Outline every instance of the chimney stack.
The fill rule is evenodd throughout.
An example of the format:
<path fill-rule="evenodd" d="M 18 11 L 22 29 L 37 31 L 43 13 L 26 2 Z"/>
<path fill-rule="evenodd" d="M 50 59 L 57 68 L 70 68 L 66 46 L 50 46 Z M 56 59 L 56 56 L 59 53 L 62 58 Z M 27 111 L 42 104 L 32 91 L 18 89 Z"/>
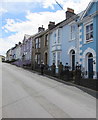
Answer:
<path fill-rule="evenodd" d="M 50 20 L 48 27 L 49 30 L 54 28 L 55 26 L 55 22 L 51 22 Z"/>
<path fill-rule="evenodd" d="M 75 9 L 67 8 L 66 15 L 66 19 L 68 19 L 73 16 L 75 15 L 74 10 Z"/>
<path fill-rule="evenodd" d="M 38 32 L 41 32 L 45 30 L 46 29 L 42 27 L 44 26 L 42 25 L 43 26 L 38 28 Z"/>
<path fill-rule="evenodd" d="M 21 45 L 21 42 L 17 43 L 20 45 Z"/>

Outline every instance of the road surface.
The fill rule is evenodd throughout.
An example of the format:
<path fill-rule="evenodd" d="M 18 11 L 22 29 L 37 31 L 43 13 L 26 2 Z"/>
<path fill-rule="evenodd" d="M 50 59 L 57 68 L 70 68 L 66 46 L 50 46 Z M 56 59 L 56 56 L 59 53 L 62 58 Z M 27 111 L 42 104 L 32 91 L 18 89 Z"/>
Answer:
<path fill-rule="evenodd" d="M 3 63 L 2 68 L 2 108 L 0 105 L 0 112 L 2 109 L 2 117 L 5 118 L 96 118 L 96 99 L 90 95 L 77 88 L 73 86 L 69 86 L 46 77 L 27 71 L 23 69 L 9 64 Z"/>

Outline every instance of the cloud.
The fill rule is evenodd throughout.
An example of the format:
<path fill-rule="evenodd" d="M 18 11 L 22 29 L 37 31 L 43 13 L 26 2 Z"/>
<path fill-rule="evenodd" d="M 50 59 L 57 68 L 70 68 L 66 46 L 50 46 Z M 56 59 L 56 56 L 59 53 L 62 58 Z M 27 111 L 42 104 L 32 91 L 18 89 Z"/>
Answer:
<path fill-rule="evenodd" d="M 14 3 L 12 4 L 20 2 L 21 3 L 26 3 L 24 2 L 31 3 L 35 3 L 40 4 L 45 8 L 49 7 L 54 8 L 53 5 L 54 4 L 56 4 L 55 0 L 4 0 L 1 2 L 5 4 L 6 3 Z M 13 7 L 13 6 L 12 5 L 12 7 Z"/>
<path fill-rule="evenodd" d="M 14 44 L 18 43 L 18 42 L 23 40 L 24 34 L 32 35 L 36 33 L 37 33 L 38 29 L 38 27 L 42 26 L 43 24 L 46 29 L 47 29 L 49 21 L 52 21 L 58 23 L 65 19 L 65 12 L 67 10 L 67 7 L 71 7 L 71 8 L 75 9 L 75 12 L 78 13 L 84 10 L 87 6 L 90 0 L 79 0 L 77 1 L 79 2 L 75 2 L 78 0 L 57 0 L 62 5 L 65 10 L 64 12 L 63 10 L 59 10 L 55 12 L 40 12 L 34 13 L 29 10 L 26 13 L 25 19 L 24 21 L 17 19 L 6 19 L 6 24 L 3 26 L 2 27 L 3 30 L 8 33 L 13 33 L 13 36 L 12 34 L 8 37 L 0 39 L 0 55 L 1 53 L 5 54 L 6 51 L 13 46 L 14 46 Z M 43 4 L 43 7 L 46 8 L 50 6 L 52 9 L 54 4 L 56 4 L 55 1 L 55 0 L 36 0 L 37 3 Z M 15 0 L 12 2 L 23 2 L 21 1 L 26 2 L 26 0 Z M 10 2 L 13 0 L 5 0 L 3 2 Z M 31 2 L 29 1 L 35 2 L 35 0 L 27 0 L 27 2 Z M 6 9 L 5 12 L 7 12 Z M 3 47 L 1 45 L 2 43 Z"/>
<path fill-rule="evenodd" d="M 6 13 L 9 12 L 5 9 L 4 8 L 0 8 L 0 15 L 4 14 L 2 13 Z"/>
<path fill-rule="evenodd" d="M 65 19 L 65 14 L 64 12 L 59 10 L 60 11 L 52 12 L 45 12 L 33 13 L 29 11 L 27 12 L 26 19 L 28 20 L 23 21 L 21 21 L 17 20 L 19 21 L 12 19 L 6 19 L 6 25 L 5 25 L 1 28 L 10 32 L 21 32 L 25 34 L 25 33 L 28 34 L 33 34 L 37 32 L 37 28 L 43 25 L 44 25 L 45 28 L 47 28 L 49 21 L 55 21 L 57 23 Z"/>
<path fill-rule="evenodd" d="M 75 11 L 75 13 L 78 13 L 86 9 L 86 8 L 91 0 L 76 0 L 78 1 L 74 0 L 70 0 L 66 1 L 64 4 L 63 2 L 63 7 L 66 11 L 68 7 L 73 8 Z"/>
<path fill-rule="evenodd" d="M 22 33 L 17 33 L 14 35 L 12 35 L 8 37 L 4 38 L 0 38 L 0 55 L 6 55 L 6 51 L 12 47 L 14 47 L 15 44 L 19 42 L 17 41 L 22 41 L 23 39 L 24 34 Z"/>
<path fill-rule="evenodd" d="M 8 42 L 6 37 L 5 39 L 0 38 L 0 55 L 5 55 L 6 51 L 13 46 L 12 41 L 9 40 Z"/>
<path fill-rule="evenodd" d="M 42 26 L 43 24 L 44 26 L 47 30 L 49 21 L 55 21 L 57 23 L 65 19 L 65 13 L 63 11 L 49 12 L 45 12 L 33 13 L 29 11 L 27 11 L 26 20 L 24 21 L 12 19 L 6 19 L 6 24 L 1 28 L 6 32 L 10 32 L 14 33 L 14 34 L 6 38 L 4 38 L 0 39 L 0 52 L 1 51 L 2 51 L 4 55 L 6 51 L 13 46 L 14 46 L 14 44 L 18 43 L 18 42 L 23 40 L 24 34 L 27 34 L 32 35 L 38 32 L 38 27 Z M 3 46 L 1 46 L 2 43 Z"/>
<path fill-rule="evenodd" d="M 56 1 L 59 2 L 66 12 L 67 8 L 67 7 L 71 7 L 71 8 L 75 9 L 76 13 L 80 12 L 80 11 L 85 9 L 87 6 L 87 4 L 92 0 L 3 0 L 2 4 L 3 2 L 3 7 L 7 9 L 8 9 L 8 11 L 12 12 L 16 12 L 16 14 L 20 12 L 22 12 L 26 9 L 31 9 L 37 7 L 39 5 L 43 8 L 48 8 L 50 7 L 51 9 L 55 9 L 54 6 L 55 5 L 57 5 Z M 17 8 L 17 9 L 14 8 L 18 7 Z M 25 5 L 22 5 L 23 4 Z"/>

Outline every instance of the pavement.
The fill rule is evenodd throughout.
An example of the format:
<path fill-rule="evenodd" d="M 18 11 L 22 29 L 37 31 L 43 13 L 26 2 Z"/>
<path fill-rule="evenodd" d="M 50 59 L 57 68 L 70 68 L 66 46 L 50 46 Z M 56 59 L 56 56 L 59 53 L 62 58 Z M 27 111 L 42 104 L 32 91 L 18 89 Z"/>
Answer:
<path fill-rule="evenodd" d="M 0 110 L 2 113 L 2 118 L 96 118 L 96 98 L 80 89 L 74 86 L 68 85 L 54 80 L 45 76 L 42 76 L 35 73 L 33 73 L 24 69 L 5 63 L 4 62 L 0 68 L 1 69 L 2 67 L 2 79 L 0 79 L 2 83 L 2 106 L 0 106 Z"/>

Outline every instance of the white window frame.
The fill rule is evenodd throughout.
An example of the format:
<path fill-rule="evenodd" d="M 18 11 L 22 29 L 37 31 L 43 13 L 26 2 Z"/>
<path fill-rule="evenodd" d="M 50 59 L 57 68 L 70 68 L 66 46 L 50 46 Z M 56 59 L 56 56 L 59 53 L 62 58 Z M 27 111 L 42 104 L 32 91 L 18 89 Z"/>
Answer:
<path fill-rule="evenodd" d="M 41 47 L 41 38 L 36 38 L 35 41 L 35 49 L 40 49 Z"/>
<path fill-rule="evenodd" d="M 76 25 L 73 21 L 70 25 L 69 23 L 69 42 L 72 41 L 76 40 Z M 71 31 L 73 26 L 75 27 L 75 30 L 73 31 Z M 74 34 L 75 34 L 73 38 L 72 35 Z"/>
<path fill-rule="evenodd" d="M 70 40 L 68 41 L 74 41 L 76 38 L 76 25 L 75 24 L 71 24 L 70 27 Z M 72 28 L 74 25 L 75 29 L 73 31 Z M 74 33 L 74 38 L 73 36 Z"/>
<path fill-rule="evenodd" d="M 60 64 L 61 60 L 61 51 L 58 51 L 57 54 L 57 66 Z"/>
<path fill-rule="evenodd" d="M 53 58 L 52 63 L 56 63 L 56 53 L 54 51 L 52 54 Z"/>
<path fill-rule="evenodd" d="M 90 21 L 86 23 L 84 23 L 84 44 L 87 44 L 94 41 L 94 28 L 93 20 Z M 86 27 L 90 25 L 93 24 L 93 30 L 89 32 L 87 33 L 89 33 L 93 32 L 93 38 L 88 40 L 86 40 Z"/>
<path fill-rule="evenodd" d="M 53 36 L 53 45 L 60 44 L 61 44 L 61 33 L 59 28 L 58 28 L 54 31 Z"/>
<path fill-rule="evenodd" d="M 53 45 L 55 45 L 57 41 L 56 42 L 56 38 L 57 36 L 56 31 L 54 31 L 53 36 Z"/>
<path fill-rule="evenodd" d="M 47 46 L 48 46 L 49 34 L 46 34 L 44 40 L 44 45 Z"/>

